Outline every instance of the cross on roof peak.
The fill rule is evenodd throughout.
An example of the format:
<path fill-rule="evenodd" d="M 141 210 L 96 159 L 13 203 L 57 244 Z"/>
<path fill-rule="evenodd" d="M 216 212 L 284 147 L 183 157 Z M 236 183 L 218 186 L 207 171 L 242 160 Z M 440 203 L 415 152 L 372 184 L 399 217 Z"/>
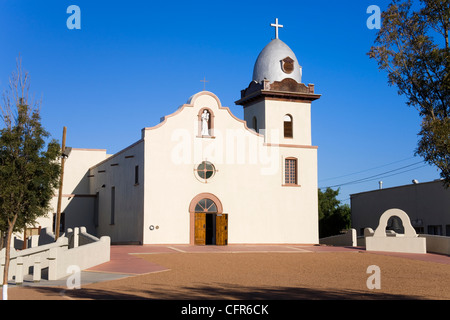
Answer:
<path fill-rule="evenodd" d="M 206 78 L 205 76 L 203 80 L 200 80 L 201 83 L 202 81 L 204 86 L 203 91 L 207 90 L 206 89 L 206 83 L 210 81 L 206 80 Z"/>
<path fill-rule="evenodd" d="M 275 23 L 276 24 L 271 24 L 272 27 L 275 27 L 275 35 L 277 40 L 279 38 L 278 35 L 279 30 L 277 29 L 285 27 L 283 25 L 279 25 L 278 22 L 278 18 L 276 18 Z"/>

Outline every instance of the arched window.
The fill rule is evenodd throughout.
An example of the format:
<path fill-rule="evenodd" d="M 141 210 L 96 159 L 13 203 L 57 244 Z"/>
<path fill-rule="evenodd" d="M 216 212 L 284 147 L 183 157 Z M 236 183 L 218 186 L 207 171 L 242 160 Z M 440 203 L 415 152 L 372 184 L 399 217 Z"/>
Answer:
<path fill-rule="evenodd" d="M 284 138 L 293 138 L 293 121 L 292 116 L 287 114 L 287 115 L 284 116 Z"/>
<path fill-rule="evenodd" d="M 257 122 L 257 118 L 254 116 L 252 120 L 252 127 L 257 133 L 258 131 Z"/>
<path fill-rule="evenodd" d="M 201 199 L 196 205 L 195 208 L 195 212 L 198 213 L 217 213 L 218 211 L 217 207 L 213 200 L 207 198 L 203 198 L 205 199 Z"/>
<path fill-rule="evenodd" d="M 191 201 L 189 207 L 189 213 L 194 214 L 198 209 L 203 208 L 202 211 L 204 208 L 208 208 L 212 203 L 216 206 L 215 207 L 216 212 L 210 212 L 212 213 L 216 213 L 220 214 L 223 213 L 223 207 L 221 202 L 219 198 L 217 198 L 214 194 L 208 193 L 201 193 L 194 197 Z M 214 207 L 212 207 L 209 209 L 214 209 Z"/>

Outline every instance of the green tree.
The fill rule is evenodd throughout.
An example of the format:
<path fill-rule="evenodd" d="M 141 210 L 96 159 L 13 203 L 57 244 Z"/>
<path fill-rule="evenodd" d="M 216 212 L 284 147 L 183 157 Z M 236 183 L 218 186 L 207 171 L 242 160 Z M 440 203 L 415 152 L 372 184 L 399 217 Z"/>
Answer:
<path fill-rule="evenodd" d="M 328 187 L 323 193 L 319 188 L 318 192 L 319 212 L 319 237 L 322 238 L 339 234 L 341 230 L 345 230 L 351 228 L 351 211 L 349 205 L 345 204 L 343 206 L 337 198 L 339 194 L 339 190 L 334 190 Z"/>
<path fill-rule="evenodd" d="M 60 147 L 57 141 L 53 140 L 47 143 L 49 135 L 42 126 L 40 121 L 39 102 L 33 102 L 33 106 L 28 105 L 29 78 L 28 73 L 22 71 L 20 58 L 17 64 L 17 72 L 12 74 L 9 89 L 3 94 L 3 102 L 0 107 L 1 111 L 2 125 L 0 132 L 0 226 L 6 235 L 5 255 L 5 266 L 3 278 L 3 287 L 4 297 L 6 297 L 11 240 L 13 232 L 21 231 L 27 226 L 33 225 L 38 217 L 48 214 L 49 204 L 59 180 L 59 164 L 57 160 L 60 154 Z"/>
<path fill-rule="evenodd" d="M 410 0 L 393 0 L 387 9 L 382 15 L 383 22 L 373 46 L 368 54 L 370 58 L 375 59 L 378 63 L 380 69 L 387 72 L 389 85 L 395 85 L 398 89 L 399 94 L 406 96 L 408 105 L 416 108 L 422 118 L 421 131 L 417 134 L 420 138 L 415 154 L 423 157 L 426 162 L 437 167 L 447 186 L 450 185 L 450 80 L 450 57 L 449 40 L 450 18 L 450 0 L 422 0 L 414 3 Z"/>

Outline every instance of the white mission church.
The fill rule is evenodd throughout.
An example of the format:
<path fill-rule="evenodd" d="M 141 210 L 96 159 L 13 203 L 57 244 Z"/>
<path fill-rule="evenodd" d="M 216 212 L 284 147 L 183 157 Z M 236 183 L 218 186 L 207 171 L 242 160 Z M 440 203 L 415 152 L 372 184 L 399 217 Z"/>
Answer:
<path fill-rule="evenodd" d="M 115 154 L 109 156 L 104 149 L 73 149 L 65 164 L 62 206 L 61 230 L 85 225 L 88 232 L 100 236 L 110 236 L 112 244 L 181 244 L 204 245 L 249 244 L 316 244 L 318 239 L 317 149 L 311 142 L 311 102 L 320 98 L 314 91 L 314 85 L 301 83 L 302 69 L 293 51 L 278 38 L 278 19 L 275 25 L 276 37 L 261 52 L 254 66 L 253 78 L 248 87 L 241 91 L 240 99 L 235 103 L 244 107 L 244 120 L 237 119 L 215 94 L 205 91 L 196 94 L 171 115 L 165 116 L 158 125 L 142 129 L 141 139 Z M 56 193 L 53 203 L 54 210 L 48 217 L 37 220 L 41 227 L 53 228 L 58 196 Z"/>

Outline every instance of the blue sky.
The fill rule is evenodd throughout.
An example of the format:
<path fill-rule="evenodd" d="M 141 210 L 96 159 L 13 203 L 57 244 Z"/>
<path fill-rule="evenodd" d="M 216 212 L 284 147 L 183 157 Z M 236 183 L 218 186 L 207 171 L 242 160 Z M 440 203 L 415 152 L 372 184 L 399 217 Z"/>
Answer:
<path fill-rule="evenodd" d="M 367 29 L 366 22 L 370 15 L 365 12 L 370 5 L 378 5 L 383 11 L 390 2 L 382 0 L 304 1 L 300 0 L 279 2 L 271 1 L 96 1 L 76 0 L 66 1 L 0 0 L 0 90 L 6 89 L 11 72 L 15 70 L 15 61 L 20 52 L 23 66 L 31 75 L 31 92 L 42 99 L 42 123 L 55 139 L 61 140 L 63 126 L 67 126 L 67 145 L 79 148 L 102 148 L 114 153 L 140 139 L 141 129 L 156 125 L 161 117 L 172 113 L 192 95 L 203 90 L 202 78 L 207 78 L 206 89 L 214 93 L 236 116 L 243 118 L 242 107 L 233 104 L 251 81 L 254 64 L 259 53 L 275 35 L 270 25 L 277 17 L 284 28 L 280 30 L 280 37 L 295 53 L 303 70 L 303 83 L 315 83 L 316 92 L 323 95 L 312 107 L 312 126 L 313 144 L 319 146 L 319 187 L 336 186 L 366 178 L 371 181 L 341 186 L 340 199 L 348 202 L 349 194 L 378 189 L 378 180 L 383 180 L 383 187 L 392 187 L 411 183 L 413 178 L 423 182 L 439 178 L 439 172 L 433 167 L 420 165 L 421 158 L 414 157 L 420 126 L 420 119 L 416 110 L 406 106 L 404 97 L 398 96 L 396 88 L 387 86 L 387 75 L 377 69 L 377 63 L 366 56 L 376 36 L 376 30 Z M 81 8 L 81 30 L 69 30 L 65 24 L 70 15 L 66 11 L 71 4 Z"/>

